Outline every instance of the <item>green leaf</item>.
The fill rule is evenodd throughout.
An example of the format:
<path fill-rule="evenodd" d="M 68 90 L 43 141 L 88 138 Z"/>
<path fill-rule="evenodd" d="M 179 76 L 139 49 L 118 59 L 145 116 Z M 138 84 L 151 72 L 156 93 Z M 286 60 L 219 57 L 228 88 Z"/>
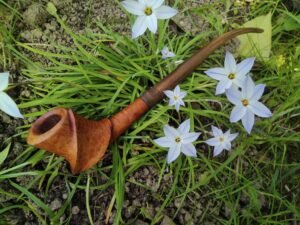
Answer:
<path fill-rule="evenodd" d="M 47 4 L 47 8 L 46 9 L 50 15 L 55 16 L 57 15 L 57 10 L 54 4 L 50 2 Z"/>
<path fill-rule="evenodd" d="M 207 171 L 205 172 L 201 174 L 200 173 L 199 185 L 203 186 L 208 184 L 210 181 L 211 177 L 209 175 L 211 174 Z"/>
<path fill-rule="evenodd" d="M 253 27 L 260 28 L 264 30 L 264 32 L 259 34 L 247 34 L 239 36 L 238 39 L 240 42 L 240 44 L 237 50 L 237 51 L 241 56 L 246 57 L 256 56 L 259 59 L 268 59 L 270 55 L 272 40 L 272 30 L 271 17 L 271 13 L 269 13 L 269 14 L 257 17 L 252 20 L 249 21 L 242 25 L 242 27 Z"/>
<path fill-rule="evenodd" d="M 27 162 L 28 162 L 33 166 L 37 165 L 35 164 L 37 163 L 44 158 L 45 151 L 41 150 L 39 151 L 37 151 L 30 159 L 29 158 Z"/>
<path fill-rule="evenodd" d="M 0 165 L 4 162 L 7 157 L 7 155 L 8 155 L 11 144 L 11 143 L 1 152 L 0 153 Z"/>
<path fill-rule="evenodd" d="M 289 16 L 285 21 L 283 25 L 284 30 L 289 31 L 295 30 L 299 30 L 300 28 L 300 15 L 296 16 L 296 15 L 289 14 Z"/>

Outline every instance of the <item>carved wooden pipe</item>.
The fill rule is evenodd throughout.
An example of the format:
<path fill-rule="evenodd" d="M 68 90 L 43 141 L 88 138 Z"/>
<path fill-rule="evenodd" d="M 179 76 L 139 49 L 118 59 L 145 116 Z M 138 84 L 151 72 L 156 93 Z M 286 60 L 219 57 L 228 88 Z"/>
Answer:
<path fill-rule="evenodd" d="M 163 91 L 172 89 L 190 74 L 216 49 L 226 42 L 239 35 L 247 33 L 260 33 L 264 31 L 257 28 L 241 28 L 226 33 L 221 36 L 214 39 L 208 45 L 201 49 L 190 58 L 182 64 L 173 72 L 147 91 L 140 97 L 128 106 L 110 118 L 101 119 L 100 121 L 94 121 L 86 119 L 74 113 L 71 109 L 57 108 L 47 113 L 36 120 L 30 129 L 27 141 L 30 144 L 56 154 L 62 156 L 69 162 L 72 173 L 75 174 L 88 169 L 102 159 L 110 143 L 115 140 L 146 112 L 164 98 Z"/>

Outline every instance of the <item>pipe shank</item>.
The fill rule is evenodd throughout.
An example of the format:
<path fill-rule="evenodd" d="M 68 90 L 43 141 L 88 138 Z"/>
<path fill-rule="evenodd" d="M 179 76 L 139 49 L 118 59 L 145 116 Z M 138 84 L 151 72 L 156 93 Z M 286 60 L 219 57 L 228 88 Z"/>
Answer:
<path fill-rule="evenodd" d="M 149 110 L 149 106 L 140 98 L 139 98 L 135 100 L 135 101 L 125 108 L 118 113 L 111 117 L 110 119 L 112 126 L 112 130 L 111 143 L 115 140 L 122 134 L 137 120 Z"/>

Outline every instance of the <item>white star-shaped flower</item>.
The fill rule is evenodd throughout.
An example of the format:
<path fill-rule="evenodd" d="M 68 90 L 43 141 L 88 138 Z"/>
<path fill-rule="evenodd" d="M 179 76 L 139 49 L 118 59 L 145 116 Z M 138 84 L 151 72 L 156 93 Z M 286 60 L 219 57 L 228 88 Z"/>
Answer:
<path fill-rule="evenodd" d="M 189 119 L 185 121 L 176 129 L 167 125 L 164 126 L 164 131 L 165 137 L 162 137 L 154 140 L 155 143 L 160 146 L 169 148 L 168 154 L 167 157 L 167 163 L 169 164 L 175 160 L 177 159 L 181 152 L 187 156 L 196 157 L 196 149 L 194 145 L 191 143 L 193 142 L 199 137 L 200 133 L 193 132 L 189 133 L 190 127 L 190 119 Z"/>
<path fill-rule="evenodd" d="M 19 118 L 23 118 L 16 104 L 4 91 L 8 86 L 9 78 L 9 73 L 7 72 L 3 72 L 5 73 L 0 73 L 0 110 L 4 111 L 7 114 L 13 117 Z"/>
<path fill-rule="evenodd" d="M 247 76 L 241 88 L 241 91 L 237 90 L 237 88 L 230 88 L 226 93 L 228 100 L 235 105 L 231 113 L 230 118 L 230 122 L 236 122 L 241 119 L 243 125 L 250 135 L 252 128 L 254 124 L 255 115 L 266 118 L 272 116 L 271 112 L 265 105 L 258 101 L 262 96 L 265 88 L 264 84 L 255 85 L 253 81 L 250 76 Z"/>
<path fill-rule="evenodd" d="M 205 143 L 211 146 L 214 146 L 214 156 L 215 156 L 219 155 L 222 151 L 224 149 L 228 151 L 232 150 L 231 149 L 231 143 L 238 135 L 238 133 L 231 134 L 229 129 L 227 132 L 223 133 L 224 132 L 220 129 L 214 126 L 212 126 L 212 131 L 214 138 L 208 139 Z"/>
<path fill-rule="evenodd" d="M 168 19 L 172 17 L 177 14 L 177 10 L 165 5 L 162 5 L 164 1 L 165 0 L 137 0 L 139 1 L 131 0 L 126 0 L 121 2 L 121 3 L 126 10 L 131 13 L 138 16 L 132 28 L 132 38 L 135 38 L 143 34 L 147 29 L 148 28 L 152 33 L 156 33 L 157 29 L 157 20 L 160 19 Z"/>
<path fill-rule="evenodd" d="M 206 71 L 205 70 L 205 74 L 214 79 L 218 80 L 219 82 L 216 88 L 216 95 L 220 94 L 225 93 L 226 90 L 230 88 L 234 85 L 238 87 L 241 87 L 246 76 L 249 72 L 253 66 L 255 59 L 254 57 L 250 58 L 248 58 L 237 64 L 233 56 L 230 52 L 226 52 L 225 60 L 224 64 L 224 68 L 213 68 Z"/>
<path fill-rule="evenodd" d="M 174 53 L 170 51 L 169 51 L 168 47 L 164 47 L 161 51 L 162 57 L 162 59 L 165 59 L 175 57 L 175 53 Z"/>
<path fill-rule="evenodd" d="M 173 91 L 169 90 L 164 91 L 165 95 L 169 98 L 169 106 L 171 106 L 175 105 L 175 108 L 177 112 L 179 112 L 180 106 L 185 106 L 183 99 L 187 94 L 185 91 L 181 92 L 179 85 L 177 85 Z"/>

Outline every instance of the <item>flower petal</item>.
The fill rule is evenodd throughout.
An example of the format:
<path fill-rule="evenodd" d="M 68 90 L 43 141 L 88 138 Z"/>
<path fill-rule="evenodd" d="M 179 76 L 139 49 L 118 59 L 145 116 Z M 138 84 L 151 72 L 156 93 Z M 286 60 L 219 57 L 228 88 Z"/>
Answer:
<path fill-rule="evenodd" d="M 262 97 L 264 90 L 266 85 L 264 84 L 259 84 L 255 86 L 253 96 L 252 94 L 251 99 L 258 100 Z"/>
<path fill-rule="evenodd" d="M 207 75 L 212 78 L 220 81 L 223 80 L 227 79 L 228 75 L 226 72 L 224 68 L 213 68 L 211 69 L 210 69 L 204 72 Z"/>
<path fill-rule="evenodd" d="M 193 133 L 189 133 L 183 134 L 181 136 L 181 142 L 184 144 L 192 143 L 192 142 L 196 141 L 198 137 L 199 137 L 201 133 L 191 132 Z"/>
<path fill-rule="evenodd" d="M 136 1 L 130 0 L 126 0 L 121 2 L 122 6 L 129 12 L 135 15 L 141 16 L 146 14 L 144 12 L 145 5 L 144 5 L 141 3 Z"/>
<path fill-rule="evenodd" d="M 180 152 L 181 148 L 181 144 L 177 144 L 177 145 L 170 147 L 169 151 L 168 152 L 167 159 L 167 163 L 169 164 L 175 160 L 177 159 L 180 154 L 181 150 Z"/>
<path fill-rule="evenodd" d="M 228 99 L 232 104 L 239 105 L 241 104 L 241 94 L 242 96 L 241 92 L 234 87 L 232 87 L 226 90 L 226 95 Z"/>
<path fill-rule="evenodd" d="M 182 106 L 185 106 L 185 104 L 183 100 L 182 99 L 178 99 L 178 103 Z"/>
<path fill-rule="evenodd" d="M 164 90 L 164 93 L 167 97 L 172 98 L 174 98 L 174 92 L 170 90 L 166 90 L 165 92 Z"/>
<path fill-rule="evenodd" d="M 178 128 L 178 131 L 181 133 L 179 134 L 184 134 L 189 133 L 190 127 L 190 119 L 185 120 L 183 123 L 182 122 Z"/>
<path fill-rule="evenodd" d="M 183 91 L 184 92 L 180 92 L 179 96 L 182 100 L 187 94 L 187 92 Z"/>
<path fill-rule="evenodd" d="M 218 95 L 226 92 L 225 91 L 225 90 L 230 88 L 232 84 L 232 81 L 228 79 L 224 80 L 221 80 L 218 84 L 216 88 L 216 90 L 215 94 Z"/>
<path fill-rule="evenodd" d="M 242 105 L 236 105 L 233 109 L 230 116 L 230 122 L 236 122 L 240 120 L 242 118 L 243 118 L 246 113 L 247 109 Z"/>
<path fill-rule="evenodd" d="M 163 59 L 170 58 L 176 56 L 175 53 L 174 53 L 170 51 L 169 51 L 168 47 L 164 47 L 161 51 L 162 57 Z"/>
<path fill-rule="evenodd" d="M 169 58 L 168 57 L 168 51 L 166 46 L 165 48 L 161 50 L 162 58 L 163 59 Z"/>
<path fill-rule="evenodd" d="M 159 7 L 163 4 L 164 0 L 157 0 L 155 1 L 151 1 L 154 2 L 150 5 L 154 8 L 152 9 L 155 9 Z"/>
<path fill-rule="evenodd" d="M 157 18 L 160 19 L 168 19 L 176 15 L 178 12 L 177 10 L 168 6 L 162 5 L 164 6 L 162 6 L 158 8 L 154 9 L 154 12 Z"/>
<path fill-rule="evenodd" d="M 221 153 L 223 149 L 222 145 L 217 145 L 219 146 L 215 146 L 214 149 L 214 155 L 213 156 L 215 157 Z"/>
<path fill-rule="evenodd" d="M 229 134 L 228 136 L 228 140 L 231 141 L 232 141 L 237 137 L 239 133 L 232 133 L 234 134 Z"/>
<path fill-rule="evenodd" d="M 5 90 L 8 86 L 9 78 L 9 72 L 2 72 L 4 73 L 0 73 L 0 92 Z"/>
<path fill-rule="evenodd" d="M 16 104 L 11 97 L 6 94 L 7 93 L 1 92 L 0 93 L 0 110 L 4 111 L 7 114 L 13 117 L 19 118 L 23 118 L 23 117 L 20 112 Z"/>
<path fill-rule="evenodd" d="M 144 6 L 148 5 L 148 0 L 138 0 L 139 3 L 144 5 Z"/>
<path fill-rule="evenodd" d="M 246 76 L 242 75 L 237 75 L 235 79 L 234 78 L 233 82 L 237 87 L 242 87 L 244 83 Z"/>
<path fill-rule="evenodd" d="M 229 141 L 224 141 L 222 147 L 225 149 L 229 151 L 230 149 L 231 151 L 231 142 Z"/>
<path fill-rule="evenodd" d="M 132 28 L 132 38 L 136 38 L 141 35 L 146 31 L 147 27 L 147 25 L 146 20 L 147 20 L 146 16 L 138 16 Z"/>
<path fill-rule="evenodd" d="M 249 110 L 247 110 L 247 111 L 243 117 L 242 119 L 242 123 L 247 132 L 250 134 L 253 126 L 254 124 L 254 114 Z"/>
<path fill-rule="evenodd" d="M 242 87 L 242 98 L 245 98 L 250 99 L 252 95 L 253 96 L 255 88 L 255 85 L 251 77 L 250 76 L 246 76 L 245 81 L 244 79 L 244 83 Z"/>
<path fill-rule="evenodd" d="M 174 145 L 175 143 L 174 138 L 166 137 L 163 137 L 153 140 L 156 144 L 162 147 L 170 147 Z"/>
<path fill-rule="evenodd" d="M 227 50 L 225 57 L 224 67 L 227 73 L 228 74 L 232 73 L 236 73 L 236 62 L 233 55 L 229 52 Z"/>
<path fill-rule="evenodd" d="M 253 58 L 248 58 L 244 60 L 238 64 L 237 65 L 236 74 L 238 74 L 240 76 L 244 76 L 248 74 L 253 66 L 255 59 L 255 57 L 251 57 Z"/>
<path fill-rule="evenodd" d="M 220 140 L 219 137 L 213 137 L 215 138 L 211 138 L 205 141 L 204 142 L 209 145 L 212 146 L 218 146 L 220 144 Z"/>
<path fill-rule="evenodd" d="M 270 110 L 263 104 L 261 102 L 255 101 L 251 101 L 250 105 L 248 106 L 251 111 L 255 114 L 260 117 L 267 118 L 272 116 L 272 114 Z"/>
<path fill-rule="evenodd" d="M 157 18 L 155 14 L 153 14 L 151 15 L 146 17 L 147 26 L 152 33 L 156 33 L 157 29 Z"/>
<path fill-rule="evenodd" d="M 170 98 L 169 101 L 168 105 L 171 106 L 175 105 L 176 104 L 176 100 L 175 102 L 174 98 Z"/>
<path fill-rule="evenodd" d="M 211 127 L 212 129 L 213 134 L 216 138 L 218 136 L 222 136 L 223 135 L 223 131 L 220 129 L 212 125 Z"/>
<path fill-rule="evenodd" d="M 180 94 L 180 87 L 181 86 L 177 85 L 176 86 L 174 89 L 174 95 L 179 96 Z"/>
<path fill-rule="evenodd" d="M 179 132 L 174 128 L 168 125 L 164 125 L 163 129 L 164 131 L 165 136 L 169 137 L 173 137 L 174 138 L 178 136 L 179 136 Z"/>
<path fill-rule="evenodd" d="M 175 108 L 178 113 L 180 108 L 180 103 L 178 101 L 176 102 L 175 103 Z"/>
<path fill-rule="evenodd" d="M 188 156 L 195 157 L 197 156 L 196 149 L 194 145 L 192 144 L 183 144 L 181 147 L 181 149 L 182 153 L 183 153 Z"/>
<path fill-rule="evenodd" d="M 173 52 L 172 53 L 171 51 L 167 52 L 167 56 L 166 54 L 167 58 L 171 58 L 176 56 L 177 55 Z"/>

